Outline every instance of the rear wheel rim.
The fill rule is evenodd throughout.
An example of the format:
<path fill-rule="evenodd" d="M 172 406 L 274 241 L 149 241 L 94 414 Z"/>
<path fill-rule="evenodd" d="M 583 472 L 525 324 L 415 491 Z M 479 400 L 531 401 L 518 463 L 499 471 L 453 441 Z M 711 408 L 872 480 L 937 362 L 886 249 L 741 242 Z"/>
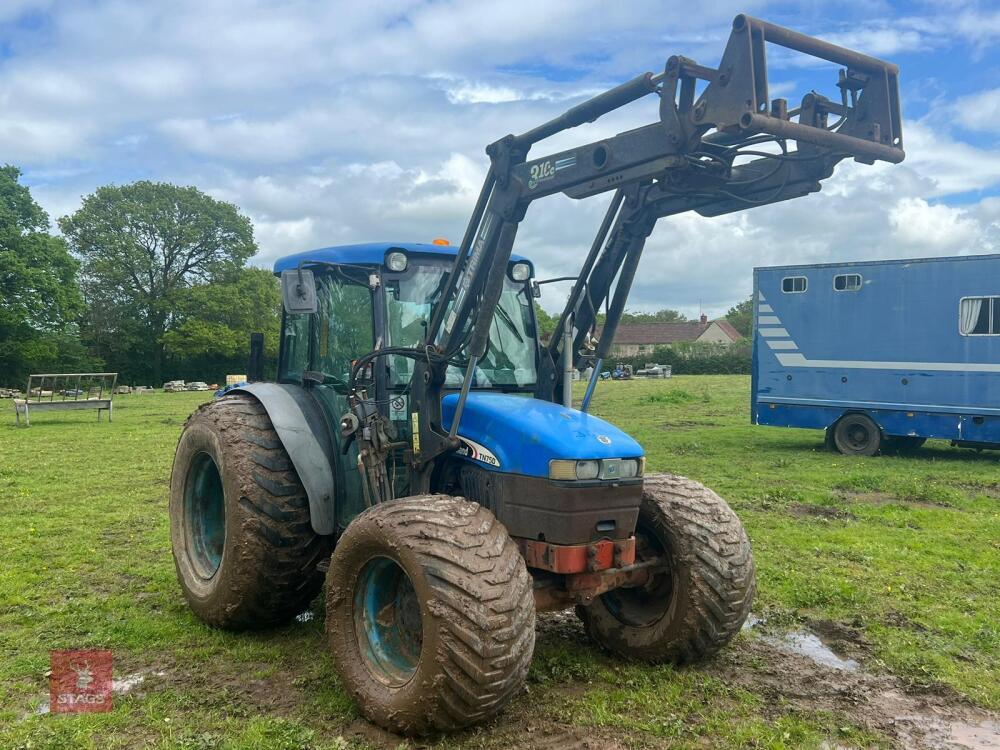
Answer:
<path fill-rule="evenodd" d="M 221 477 L 216 463 L 209 454 L 200 451 L 192 460 L 185 488 L 185 530 L 187 554 L 197 574 L 204 579 L 211 579 L 220 569 L 225 544 L 226 528 L 224 493 Z"/>
<path fill-rule="evenodd" d="M 860 422 L 854 422 L 849 425 L 845 431 L 845 441 L 850 449 L 856 451 L 862 451 L 868 448 L 871 442 L 871 432 L 867 426 Z"/>
<path fill-rule="evenodd" d="M 648 528 L 641 528 L 636 530 L 636 562 L 642 562 L 655 557 L 659 559 L 659 567 L 651 573 L 645 585 L 629 588 L 618 588 L 601 595 L 601 601 L 612 616 L 626 626 L 640 628 L 652 627 L 662 620 L 668 613 L 673 603 L 674 593 L 674 581 L 673 572 L 669 564 L 670 559 L 666 542 Z"/>
<path fill-rule="evenodd" d="M 362 660 L 371 674 L 379 681 L 392 687 L 399 687 L 409 682 L 416 670 L 422 649 L 423 633 L 420 603 L 410 578 L 396 561 L 387 557 L 375 557 L 366 563 L 359 576 L 354 596 L 355 629 Z"/>

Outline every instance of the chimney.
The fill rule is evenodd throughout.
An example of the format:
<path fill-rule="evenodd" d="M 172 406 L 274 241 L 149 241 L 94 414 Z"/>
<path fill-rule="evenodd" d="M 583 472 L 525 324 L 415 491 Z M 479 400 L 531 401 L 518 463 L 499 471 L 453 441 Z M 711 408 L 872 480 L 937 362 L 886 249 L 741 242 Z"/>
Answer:
<path fill-rule="evenodd" d="M 708 317 L 706 314 L 702 313 L 700 316 L 700 323 L 704 325 L 708 323 Z"/>

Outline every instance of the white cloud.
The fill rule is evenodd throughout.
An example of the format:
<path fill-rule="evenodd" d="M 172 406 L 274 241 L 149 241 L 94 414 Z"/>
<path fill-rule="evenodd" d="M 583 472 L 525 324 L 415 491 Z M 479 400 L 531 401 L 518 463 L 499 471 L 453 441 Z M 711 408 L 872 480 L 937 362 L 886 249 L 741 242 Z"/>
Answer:
<path fill-rule="evenodd" d="M 585 97 L 645 70 L 660 70 L 668 54 L 683 54 L 710 65 L 717 61 L 737 10 L 768 18 L 764 0 L 727 0 L 690 10 L 690 4 L 650 0 L 622 3 L 521 0 L 486 4 L 473 0 L 388 0 L 379 3 L 180 0 L 169 5 L 102 0 L 80 4 L 10 0 L 0 5 L 0 43 L 6 28 L 11 55 L 0 61 L 0 160 L 23 165 L 37 197 L 55 217 L 73 210 L 83 195 L 102 184 L 147 178 L 192 184 L 242 207 L 254 220 L 263 265 L 282 254 L 331 244 L 376 240 L 460 240 L 487 167 L 485 144 L 538 125 Z M 687 214 L 663 220 L 649 240 L 630 305 L 635 308 L 672 307 L 717 315 L 749 293 L 753 265 L 976 251 L 995 246 L 1000 210 L 997 199 L 972 200 L 1000 183 L 1000 151 L 963 142 L 946 117 L 904 122 L 908 158 L 901 166 L 842 164 L 819 195 L 712 219 Z M 980 44 L 998 35 L 1000 15 L 963 5 L 890 21 L 886 6 L 861 2 L 865 24 L 824 19 L 807 7 L 778 6 L 788 24 L 885 58 L 917 50 L 930 55 L 959 41 Z M 533 258 L 541 276 L 565 275 L 577 271 L 601 219 L 608 198 L 578 201 L 555 197 L 532 206 L 518 236 L 517 251 Z M 562 134 L 532 150 L 537 156 L 656 121 L 658 103 L 651 97 L 589 125 Z M 775 78 L 772 94 L 798 99 L 813 73 L 779 55 L 768 58 Z M 988 90 L 961 104 L 968 129 L 1000 119 L 1000 94 Z M 4 23 L 39 9 L 49 22 L 10 31 Z M 547 286 L 543 303 L 556 308 L 566 290 Z M 968 204 L 957 209 L 942 202 L 959 193 Z"/>
<path fill-rule="evenodd" d="M 508 86 L 497 86 L 479 82 L 462 82 L 446 89 L 448 100 L 454 104 L 476 104 L 481 103 L 494 104 L 517 101 L 525 98 L 524 94 Z"/>
<path fill-rule="evenodd" d="M 983 229 L 965 210 L 941 204 L 930 204 L 922 198 L 910 197 L 901 199 L 889 209 L 889 220 L 893 230 L 893 238 L 909 246 L 929 247 L 942 254 L 947 252 L 966 253 L 975 248 Z"/>
<path fill-rule="evenodd" d="M 900 28 L 898 22 L 881 26 L 862 28 L 836 33 L 819 35 L 825 40 L 847 48 L 857 50 L 873 56 L 889 57 L 901 53 L 925 49 L 931 45 L 931 39 L 915 29 Z"/>
<path fill-rule="evenodd" d="M 970 130 L 996 132 L 1000 132 L 1000 88 L 994 88 L 959 98 L 950 109 L 955 115 L 962 126 Z"/>

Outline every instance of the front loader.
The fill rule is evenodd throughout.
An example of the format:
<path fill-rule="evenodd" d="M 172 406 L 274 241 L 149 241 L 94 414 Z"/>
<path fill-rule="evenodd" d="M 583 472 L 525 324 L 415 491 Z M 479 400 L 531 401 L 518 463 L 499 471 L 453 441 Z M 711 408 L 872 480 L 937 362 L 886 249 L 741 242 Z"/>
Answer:
<path fill-rule="evenodd" d="M 754 567 L 749 540 L 736 516 L 722 498 L 696 482 L 668 474 L 647 474 L 643 448 L 623 431 L 587 412 L 647 239 L 659 218 L 687 211 L 713 216 L 816 193 L 841 159 L 898 163 L 903 160 L 897 69 L 891 64 L 740 14 L 718 68 L 671 56 L 662 73 L 638 76 L 521 135 L 508 135 L 487 147 L 491 166 L 461 244 L 383 243 L 333 247 L 279 259 L 284 310 L 277 382 L 245 385 L 200 408 L 186 423 L 172 469 L 170 507 L 173 553 L 183 592 L 198 617 L 217 628 L 246 629 L 285 623 L 309 605 L 326 579 L 326 633 L 342 683 L 369 720 L 407 735 L 459 729 L 496 715 L 523 685 L 533 653 L 536 611 L 574 607 L 592 640 L 626 659 L 683 664 L 713 654 L 738 632 L 753 603 Z M 534 200 L 559 193 L 577 199 L 612 192 L 610 206 L 576 277 L 556 335 L 547 345 L 538 341 L 532 307 L 539 288 L 531 261 L 512 254 L 517 229 Z M 834 99 L 809 91 L 795 108 L 768 95 L 767 47 L 793 51 L 841 65 Z M 648 125 L 540 158 L 527 158 L 535 143 L 646 97 L 658 99 L 659 118 Z M 568 372 L 590 366 L 594 372 L 579 410 L 566 401 Z"/>

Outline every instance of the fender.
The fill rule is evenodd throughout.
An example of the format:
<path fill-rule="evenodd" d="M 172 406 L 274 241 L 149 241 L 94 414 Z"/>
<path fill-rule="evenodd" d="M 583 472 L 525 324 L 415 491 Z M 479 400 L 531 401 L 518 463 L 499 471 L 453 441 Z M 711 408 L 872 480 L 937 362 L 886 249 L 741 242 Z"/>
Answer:
<path fill-rule="evenodd" d="M 320 410 L 303 388 L 295 385 L 259 382 L 233 389 L 227 393 L 247 393 L 257 399 L 265 409 L 306 491 L 309 503 L 311 526 L 318 535 L 332 535 L 335 529 L 335 481 L 330 459 L 334 452 L 328 431 Z"/>

